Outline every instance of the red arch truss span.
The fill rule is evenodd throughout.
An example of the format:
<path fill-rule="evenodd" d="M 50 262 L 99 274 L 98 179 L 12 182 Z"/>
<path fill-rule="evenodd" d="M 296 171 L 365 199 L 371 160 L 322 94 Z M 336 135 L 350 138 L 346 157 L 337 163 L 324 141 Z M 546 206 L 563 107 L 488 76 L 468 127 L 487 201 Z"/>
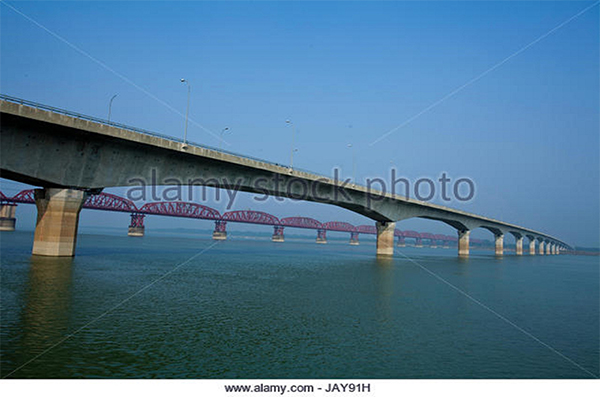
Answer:
<path fill-rule="evenodd" d="M 421 237 L 420 233 L 411 230 L 407 230 L 402 232 L 404 237 L 415 238 L 419 238 Z"/>
<path fill-rule="evenodd" d="M 148 203 L 141 207 L 137 212 L 147 214 L 162 215 L 180 217 L 215 220 L 219 220 L 221 217 L 220 213 L 215 209 L 198 204 L 185 202 L 156 202 L 152 203 Z"/>
<path fill-rule="evenodd" d="M 130 200 L 112 194 L 106 193 L 101 193 L 96 195 L 92 195 L 87 198 L 83 206 L 85 208 L 92 209 L 105 210 L 125 212 L 137 212 L 138 210 L 134 203 Z"/>
<path fill-rule="evenodd" d="M 29 190 L 24 190 L 20 192 L 11 198 L 10 201 L 14 202 L 25 203 L 30 203 L 34 204 L 35 203 L 34 194 L 34 190 L 32 189 L 27 189 Z"/>
<path fill-rule="evenodd" d="M 312 218 L 302 217 L 287 217 L 289 218 L 284 218 L 280 221 L 282 225 L 292 227 L 300 228 L 319 229 L 323 229 L 323 224 L 320 222 Z"/>
<path fill-rule="evenodd" d="M 278 218 L 268 213 L 259 211 L 245 210 L 241 210 L 237 211 L 233 211 L 223 214 L 222 220 L 230 222 L 251 223 L 255 224 L 274 225 L 279 225 L 280 223 Z"/>
<path fill-rule="evenodd" d="M 348 223 L 344 222 L 333 221 L 331 222 L 323 223 L 322 225 L 324 229 L 334 231 L 350 232 L 354 232 L 356 231 L 356 227 Z"/>
<path fill-rule="evenodd" d="M 360 233 L 367 234 L 377 234 L 377 230 L 375 226 L 367 225 L 361 225 L 356 227 L 356 231 Z"/>

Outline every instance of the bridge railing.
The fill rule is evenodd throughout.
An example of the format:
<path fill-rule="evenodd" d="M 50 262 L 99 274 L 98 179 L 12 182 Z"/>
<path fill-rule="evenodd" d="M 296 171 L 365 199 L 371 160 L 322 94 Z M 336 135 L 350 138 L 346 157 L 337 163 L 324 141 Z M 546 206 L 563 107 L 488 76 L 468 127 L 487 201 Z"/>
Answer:
<path fill-rule="evenodd" d="M 139 133 L 184 144 L 184 139 L 159 133 L 111 121 L 104 119 L 86 115 L 71 111 L 19 98 L 3 94 L 0 94 L 0 99 L 6 101 L 56 113 L 66 115 L 71 117 L 89 121 L 96 123 L 114 127 Z M 216 148 L 209 145 L 202 144 L 195 142 L 186 140 L 185 143 L 189 145 L 252 160 L 272 165 L 289 168 L 289 166 L 251 156 L 241 154 L 226 150 Z M 326 178 L 331 179 L 331 177 L 293 166 L 293 170 L 304 172 Z"/>

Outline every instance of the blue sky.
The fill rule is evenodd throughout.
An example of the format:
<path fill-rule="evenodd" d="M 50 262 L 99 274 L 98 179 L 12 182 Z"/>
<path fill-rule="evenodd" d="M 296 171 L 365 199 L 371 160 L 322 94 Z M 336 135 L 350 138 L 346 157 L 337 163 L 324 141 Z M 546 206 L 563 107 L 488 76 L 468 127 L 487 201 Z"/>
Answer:
<path fill-rule="evenodd" d="M 424 176 L 436 180 L 443 171 L 451 178 L 468 177 L 476 183 L 476 198 L 466 203 L 455 201 L 444 204 L 550 233 L 576 245 L 599 246 L 599 12 L 593 2 L 231 2 L 12 2 L 0 5 L 1 31 L 0 89 L 2 93 L 103 118 L 107 116 L 109 99 L 114 95 L 112 120 L 178 137 L 183 135 L 187 88 L 178 79 L 187 78 L 192 86 L 189 139 L 212 146 L 220 145 L 214 134 L 229 126 L 225 149 L 285 164 L 289 163 L 292 134 L 287 118 L 297 127 L 295 166 L 329 175 L 338 166 L 349 177 L 352 173 L 352 143 L 357 159 L 357 178 L 388 177 L 390 166 L 412 181 Z M 235 209 L 250 208 L 270 212 L 279 217 L 302 215 L 366 225 L 370 220 L 340 208 L 308 203 L 257 203 L 246 193 L 236 201 Z M 126 226 L 126 215 L 91 213 L 82 216 L 82 225 Z M 401 221 L 399 228 L 453 234 L 451 227 L 428 220 Z M 148 218 L 147 227 L 193 227 L 197 221 Z M 19 225 L 34 227 L 34 209 L 19 207 Z M 10 195 L 21 187 L 3 179 L 1 189 Z M 477 230 L 474 237 L 491 238 L 489 231 Z M 223 211 L 224 203 L 205 202 Z M 122 193 L 123 189 L 110 188 L 107 192 Z M 401 125 L 384 139 L 377 139 Z"/>

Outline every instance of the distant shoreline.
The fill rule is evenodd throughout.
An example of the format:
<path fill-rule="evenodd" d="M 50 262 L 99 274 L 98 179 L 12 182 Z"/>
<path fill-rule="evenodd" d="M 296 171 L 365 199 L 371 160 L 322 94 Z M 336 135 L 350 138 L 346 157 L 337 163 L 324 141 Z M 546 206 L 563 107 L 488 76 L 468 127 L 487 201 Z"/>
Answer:
<path fill-rule="evenodd" d="M 572 251 L 565 251 L 561 252 L 561 254 L 574 255 L 593 256 L 600 256 L 600 251 L 579 250 L 574 250 Z"/>

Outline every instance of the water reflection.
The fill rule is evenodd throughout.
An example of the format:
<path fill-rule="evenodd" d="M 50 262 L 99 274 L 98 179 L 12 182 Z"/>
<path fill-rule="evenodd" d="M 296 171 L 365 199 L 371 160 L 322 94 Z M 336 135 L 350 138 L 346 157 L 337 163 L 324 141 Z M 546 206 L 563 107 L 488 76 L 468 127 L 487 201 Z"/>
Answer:
<path fill-rule="evenodd" d="M 377 256 L 373 262 L 373 266 L 375 275 L 375 285 L 377 290 L 378 304 L 378 311 L 379 321 L 382 323 L 387 323 L 390 321 L 392 313 L 392 303 L 394 292 L 394 286 L 395 282 L 393 273 L 394 269 L 394 258 L 385 256 Z"/>
<path fill-rule="evenodd" d="M 460 256 L 456 257 L 458 263 L 461 264 L 468 264 L 469 262 L 469 256 L 458 255 Z"/>
<path fill-rule="evenodd" d="M 465 276 L 467 275 L 470 268 L 469 263 L 469 257 L 459 256 L 458 257 L 454 257 L 456 272 L 457 275 Z M 449 257 L 448 260 L 452 260 Z"/>
<path fill-rule="evenodd" d="M 30 262 L 25 305 L 22 312 L 22 344 L 24 357 L 30 357 L 42 352 L 65 335 L 68 327 L 69 310 L 71 301 L 72 267 L 73 258 L 59 258 L 32 256 Z"/>

